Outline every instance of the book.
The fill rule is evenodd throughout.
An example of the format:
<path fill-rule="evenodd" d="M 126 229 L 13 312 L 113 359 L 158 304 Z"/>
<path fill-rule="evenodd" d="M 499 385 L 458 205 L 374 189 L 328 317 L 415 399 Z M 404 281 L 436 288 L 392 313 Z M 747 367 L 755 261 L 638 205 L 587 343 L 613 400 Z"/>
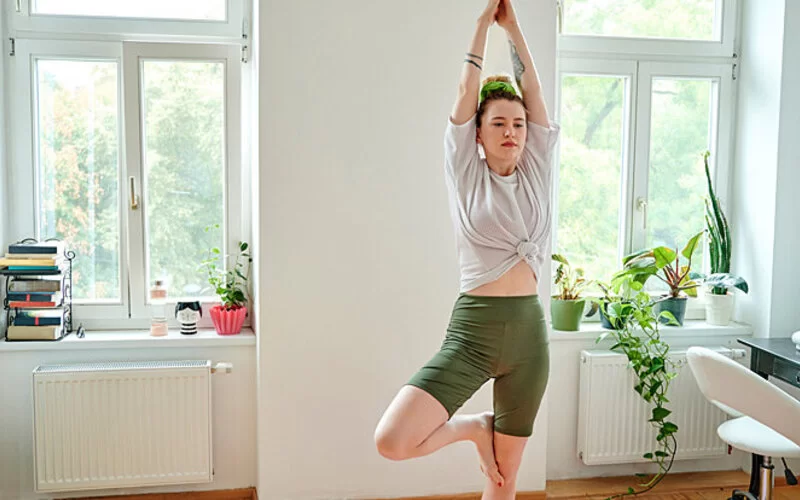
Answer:
<path fill-rule="evenodd" d="M 21 254 L 19 253 L 6 253 L 4 258 L 13 259 L 60 259 L 65 257 L 61 254 L 50 254 L 28 253 Z"/>
<path fill-rule="evenodd" d="M 61 270 L 59 266 L 49 266 L 45 265 L 43 266 L 21 265 L 11 265 L 6 267 L 11 271 L 57 271 Z"/>
<path fill-rule="evenodd" d="M 6 257 L 4 258 L 0 258 L 0 266 L 4 266 L 8 267 L 13 266 L 33 266 L 56 267 L 60 266 L 63 262 L 63 258 L 39 258 L 35 259 L 29 258 L 12 258 Z"/>
<path fill-rule="evenodd" d="M 35 254 L 62 255 L 65 249 L 65 245 L 63 241 L 44 241 L 46 242 L 24 243 L 16 243 L 8 246 L 8 254 Z"/>
<path fill-rule="evenodd" d="M 7 340 L 57 340 L 61 338 L 63 334 L 63 326 L 59 325 L 51 326 L 29 326 L 9 325 L 7 332 Z"/>
<path fill-rule="evenodd" d="M 27 292 L 10 292 L 6 295 L 10 301 L 39 302 L 59 302 L 63 296 L 59 290 L 58 292 L 37 292 L 33 293 Z"/>
<path fill-rule="evenodd" d="M 61 304 L 51 301 L 9 301 L 8 306 L 11 308 L 39 308 L 54 307 Z"/>
<path fill-rule="evenodd" d="M 11 292 L 50 292 L 61 291 L 62 285 L 61 280 L 51 279 L 27 279 L 15 279 L 10 282 L 8 290 Z"/>
<path fill-rule="evenodd" d="M 63 311 L 62 307 L 57 309 L 48 309 L 40 310 L 32 309 L 19 311 L 14 317 L 13 321 L 13 325 L 22 326 L 30 326 L 61 325 L 63 318 Z"/>

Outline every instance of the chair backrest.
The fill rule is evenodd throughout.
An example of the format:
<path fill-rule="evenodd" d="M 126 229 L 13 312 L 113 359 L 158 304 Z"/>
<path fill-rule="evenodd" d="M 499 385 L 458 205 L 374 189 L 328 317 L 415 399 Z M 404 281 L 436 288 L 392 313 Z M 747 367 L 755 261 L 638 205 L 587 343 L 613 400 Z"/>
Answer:
<path fill-rule="evenodd" d="M 726 406 L 744 414 L 779 433 L 800 446 L 800 402 L 773 384 L 731 359 L 719 353 L 703 347 L 690 347 L 687 352 L 688 363 L 704 396 L 713 403 Z"/>

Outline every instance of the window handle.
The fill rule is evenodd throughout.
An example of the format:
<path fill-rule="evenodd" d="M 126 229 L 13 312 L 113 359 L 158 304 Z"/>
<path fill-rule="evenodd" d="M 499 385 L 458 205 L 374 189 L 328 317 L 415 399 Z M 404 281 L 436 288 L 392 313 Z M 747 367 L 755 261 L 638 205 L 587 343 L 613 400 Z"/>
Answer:
<path fill-rule="evenodd" d="M 139 207 L 139 197 L 136 193 L 135 183 L 135 179 L 134 175 L 129 177 L 130 191 L 130 206 L 131 210 L 137 210 Z"/>
<path fill-rule="evenodd" d="M 557 0 L 556 4 L 557 14 L 557 33 L 562 35 L 563 31 L 563 0 Z"/>
<path fill-rule="evenodd" d="M 643 213 L 643 229 L 646 229 L 647 217 L 647 200 L 640 196 L 637 200 L 637 209 Z"/>

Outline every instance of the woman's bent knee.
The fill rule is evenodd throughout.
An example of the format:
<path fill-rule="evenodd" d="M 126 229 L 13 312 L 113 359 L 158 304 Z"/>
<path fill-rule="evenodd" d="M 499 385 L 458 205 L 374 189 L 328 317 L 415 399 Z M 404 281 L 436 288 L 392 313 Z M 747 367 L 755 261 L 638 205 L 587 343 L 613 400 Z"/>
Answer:
<path fill-rule="evenodd" d="M 404 442 L 397 433 L 379 426 L 375 432 L 374 438 L 377 450 L 380 455 L 388 459 L 398 461 L 410 458 L 408 443 Z"/>

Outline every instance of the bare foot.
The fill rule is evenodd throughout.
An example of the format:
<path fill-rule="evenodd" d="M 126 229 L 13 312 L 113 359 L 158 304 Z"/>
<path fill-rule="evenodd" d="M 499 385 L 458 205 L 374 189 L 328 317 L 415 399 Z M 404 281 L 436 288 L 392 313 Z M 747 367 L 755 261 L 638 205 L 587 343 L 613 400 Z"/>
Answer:
<path fill-rule="evenodd" d="M 490 411 L 485 413 L 474 416 L 474 421 L 475 431 L 472 439 L 476 446 L 479 457 L 481 471 L 491 480 L 501 488 L 504 483 L 504 479 L 500 473 L 494 454 L 493 439 L 494 435 L 493 424 L 493 415 Z"/>

